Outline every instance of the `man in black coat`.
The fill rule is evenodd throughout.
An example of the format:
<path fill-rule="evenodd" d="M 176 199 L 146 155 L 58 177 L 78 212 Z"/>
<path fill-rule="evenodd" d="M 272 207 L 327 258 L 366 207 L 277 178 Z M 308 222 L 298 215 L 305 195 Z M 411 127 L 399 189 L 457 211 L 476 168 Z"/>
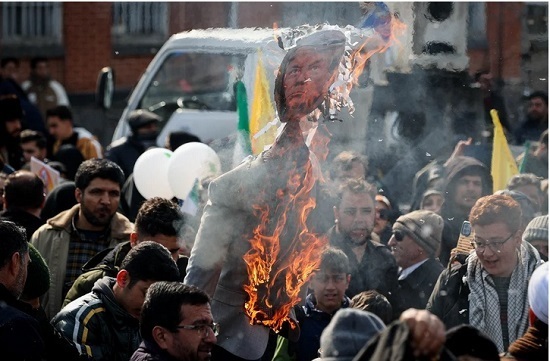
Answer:
<path fill-rule="evenodd" d="M 0 221 L 0 236 L 2 240 L 2 247 L 0 247 L 0 348 L 2 352 L 2 357 L 11 360 L 40 360 L 45 348 L 44 342 L 40 334 L 39 327 L 37 320 L 21 310 L 23 304 L 19 299 L 23 291 L 27 275 L 27 267 L 29 260 L 29 247 L 25 237 L 24 231 L 12 222 Z"/>
<path fill-rule="evenodd" d="M 398 318 L 403 311 L 410 308 L 424 309 L 439 276 L 444 268 L 434 256 L 440 245 L 444 222 L 442 218 L 434 212 L 423 210 L 418 210 L 399 217 L 393 226 L 393 234 L 388 243 L 395 258 L 400 271 L 398 279 L 399 285 L 393 306 L 394 317 Z"/>
<path fill-rule="evenodd" d="M 340 187 L 338 194 L 338 204 L 334 207 L 335 225 L 328 232 L 328 236 L 331 246 L 341 249 L 349 258 L 351 269 L 351 280 L 346 295 L 351 298 L 362 291 L 375 290 L 385 295 L 393 305 L 393 294 L 397 287 L 397 266 L 395 260 L 386 246 L 372 240 L 375 217 L 375 207 L 374 203 L 376 191 L 374 187 L 362 179 L 350 179 Z"/>
<path fill-rule="evenodd" d="M 159 116 L 146 110 L 138 109 L 130 113 L 128 117 L 128 123 L 133 134 L 128 137 L 122 138 L 109 145 L 105 154 L 106 158 L 118 164 L 122 169 L 127 179 L 133 172 L 133 167 L 139 156 L 149 148 L 156 145 L 156 140 L 161 120 Z"/>

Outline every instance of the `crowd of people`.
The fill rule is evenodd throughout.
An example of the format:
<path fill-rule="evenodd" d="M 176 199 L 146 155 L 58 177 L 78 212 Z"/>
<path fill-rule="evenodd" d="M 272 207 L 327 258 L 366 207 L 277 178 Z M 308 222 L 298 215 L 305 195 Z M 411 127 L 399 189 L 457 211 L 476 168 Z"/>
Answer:
<path fill-rule="evenodd" d="M 490 167 L 464 152 L 470 141 L 460 141 L 447 159 L 430 162 L 416 174 L 409 206 L 400 205 L 368 165 L 368 157 L 350 149 L 329 157 L 303 137 L 300 121 L 321 107 L 338 73 L 346 39 L 340 31 L 323 31 L 306 37 L 285 55 L 275 81 L 275 99 L 282 130 L 270 148 L 210 182 L 205 202 L 196 215 L 183 214 L 179 199 L 143 198 L 133 184 L 132 169 L 139 156 L 155 143 L 161 118 L 145 109 L 132 112 L 127 119 L 133 134 L 104 149 L 90 132 L 76 125 L 62 85 L 50 78 L 47 59 L 33 59 L 31 80 L 19 84 L 17 58 L 2 59 L 0 86 L 0 137 L 2 208 L 0 216 L 0 354 L 8 360 L 156 360 L 203 361 L 259 360 L 268 361 L 421 360 L 548 360 L 548 130 L 548 98 L 543 92 L 531 95 L 528 120 L 514 132 L 517 142 L 531 141 L 534 145 L 518 161 L 522 172 L 509 179 L 507 189 L 495 191 Z M 59 171 L 63 181 L 46 196 L 44 180 L 30 170 L 31 156 Z M 166 147 L 173 150 L 183 143 L 200 140 L 186 133 L 172 133 Z M 311 138 L 330 136 L 321 123 Z M 266 274 L 253 274 L 264 260 L 268 265 Z M 281 309 L 289 309 L 280 321 L 276 316 Z"/>

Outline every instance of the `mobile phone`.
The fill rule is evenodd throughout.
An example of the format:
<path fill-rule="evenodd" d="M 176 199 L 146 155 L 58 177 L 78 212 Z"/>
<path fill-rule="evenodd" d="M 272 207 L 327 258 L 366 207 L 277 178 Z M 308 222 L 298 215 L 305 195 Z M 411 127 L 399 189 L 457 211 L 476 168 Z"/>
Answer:
<path fill-rule="evenodd" d="M 462 225 L 461 229 L 456 248 L 457 252 L 468 255 L 473 248 L 472 243 L 474 238 L 471 225 L 469 221 L 464 221 Z"/>

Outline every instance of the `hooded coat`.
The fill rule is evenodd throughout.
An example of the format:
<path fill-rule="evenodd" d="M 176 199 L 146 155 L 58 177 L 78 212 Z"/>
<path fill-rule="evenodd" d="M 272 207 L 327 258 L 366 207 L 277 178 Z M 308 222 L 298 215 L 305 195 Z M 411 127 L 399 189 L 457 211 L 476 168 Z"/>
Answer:
<path fill-rule="evenodd" d="M 481 162 L 473 157 L 463 156 L 457 156 L 452 159 L 445 168 L 445 180 L 444 189 L 445 201 L 441 210 L 441 215 L 445 221 L 443 232 L 439 258 L 443 266 L 447 266 L 450 257 L 450 253 L 457 243 L 462 225 L 464 221 L 468 220 L 469 212 L 464 213 L 458 208 L 454 202 L 454 194 L 457 182 L 462 176 L 469 174 L 481 175 L 482 187 L 481 197 L 492 194 L 492 188 L 493 184 L 490 170 Z"/>

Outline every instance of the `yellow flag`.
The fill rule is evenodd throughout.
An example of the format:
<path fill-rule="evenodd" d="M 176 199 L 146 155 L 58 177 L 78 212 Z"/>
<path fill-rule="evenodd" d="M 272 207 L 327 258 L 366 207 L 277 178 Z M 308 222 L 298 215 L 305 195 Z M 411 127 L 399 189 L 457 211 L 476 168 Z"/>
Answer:
<path fill-rule="evenodd" d="M 508 182 L 511 177 L 519 173 L 517 165 L 508 145 L 505 135 L 496 110 L 492 109 L 490 113 L 494 126 L 494 132 L 492 156 L 491 167 L 491 173 L 493 180 L 493 192 L 500 190 L 505 189 Z"/>
<path fill-rule="evenodd" d="M 253 102 L 251 108 L 251 112 L 249 126 L 251 137 L 252 153 L 256 155 L 262 152 L 265 146 L 274 143 L 276 132 L 276 127 L 267 125 L 275 118 L 275 113 L 270 96 L 269 83 L 267 79 L 265 70 L 260 52 L 258 56 L 258 62 L 256 70 L 253 92 Z"/>

